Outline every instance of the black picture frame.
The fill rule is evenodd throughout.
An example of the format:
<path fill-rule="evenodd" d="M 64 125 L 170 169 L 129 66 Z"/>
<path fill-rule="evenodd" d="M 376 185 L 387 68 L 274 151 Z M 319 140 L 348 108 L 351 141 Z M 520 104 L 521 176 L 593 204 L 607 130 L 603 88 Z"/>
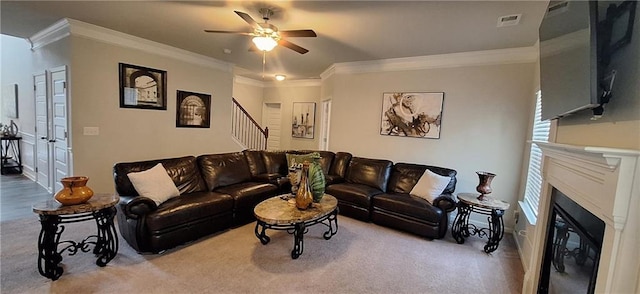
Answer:
<path fill-rule="evenodd" d="M 180 90 L 177 90 L 176 117 L 176 127 L 187 128 L 210 128 L 211 116 L 211 95 Z"/>
<path fill-rule="evenodd" d="M 292 137 L 295 138 L 314 139 L 315 129 L 315 113 L 316 103 L 312 102 L 293 102 L 292 127 Z"/>
<path fill-rule="evenodd" d="M 380 135 L 392 136 L 435 139 L 440 139 L 441 123 L 443 110 L 444 96 L 444 92 L 385 92 L 383 95 L 381 120 Z"/>
<path fill-rule="evenodd" d="M 167 71 L 123 63 L 119 63 L 120 99 L 120 108 L 137 108 L 142 109 L 167 110 Z"/>

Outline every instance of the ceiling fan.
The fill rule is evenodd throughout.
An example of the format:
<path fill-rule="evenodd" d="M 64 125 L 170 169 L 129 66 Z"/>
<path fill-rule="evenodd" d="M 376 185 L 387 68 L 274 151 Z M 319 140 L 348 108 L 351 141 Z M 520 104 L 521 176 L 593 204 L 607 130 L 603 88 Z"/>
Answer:
<path fill-rule="evenodd" d="M 283 38 L 290 37 L 317 37 L 316 33 L 312 30 L 308 29 L 300 30 L 289 30 L 279 31 L 277 27 L 269 23 L 268 22 L 270 17 L 274 14 L 273 10 L 266 8 L 262 8 L 258 11 L 262 14 L 263 23 L 256 22 L 251 16 L 246 13 L 238 11 L 233 11 L 250 25 L 254 29 L 253 32 L 232 31 L 210 30 L 205 30 L 205 32 L 212 33 L 226 33 L 253 36 L 252 40 L 258 49 L 262 51 L 271 51 L 275 46 L 280 45 L 293 50 L 301 54 L 306 54 L 309 50 L 286 40 Z"/>

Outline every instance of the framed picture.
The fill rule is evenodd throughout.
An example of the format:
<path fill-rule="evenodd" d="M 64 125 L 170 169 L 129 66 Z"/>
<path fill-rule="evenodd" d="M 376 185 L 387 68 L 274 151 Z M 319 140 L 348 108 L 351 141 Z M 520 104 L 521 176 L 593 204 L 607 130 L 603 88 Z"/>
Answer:
<path fill-rule="evenodd" d="M 3 106 L 2 108 L 4 113 L 3 114 L 9 118 L 18 118 L 18 84 L 10 84 L 4 86 L 2 90 L 2 100 Z"/>
<path fill-rule="evenodd" d="M 211 95 L 178 90 L 177 91 L 176 116 L 176 127 L 199 128 L 210 128 L 211 108 Z"/>
<path fill-rule="evenodd" d="M 315 108 L 316 104 L 312 102 L 294 102 L 293 105 L 292 132 L 292 137 L 297 138 L 301 138 L 314 139 L 315 114 Z"/>
<path fill-rule="evenodd" d="M 166 79 L 166 71 L 128 64 L 119 63 L 120 85 L 120 108 L 133 108 L 167 110 Z"/>
<path fill-rule="evenodd" d="M 436 139 L 440 138 L 440 131 L 444 94 L 443 92 L 395 92 L 391 93 L 383 93 L 383 97 L 380 134 L 382 135 Z"/>

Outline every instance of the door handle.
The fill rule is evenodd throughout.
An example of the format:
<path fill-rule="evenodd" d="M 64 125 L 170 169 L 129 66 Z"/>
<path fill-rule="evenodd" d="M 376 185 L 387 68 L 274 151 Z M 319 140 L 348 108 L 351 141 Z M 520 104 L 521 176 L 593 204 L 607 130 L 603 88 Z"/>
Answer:
<path fill-rule="evenodd" d="M 57 141 L 54 139 L 53 140 L 49 140 L 49 142 L 53 143 Z"/>
<path fill-rule="evenodd" d="M 41 137 L 40 139 L 46 140 L 48 138 L 46 137 Z"/>

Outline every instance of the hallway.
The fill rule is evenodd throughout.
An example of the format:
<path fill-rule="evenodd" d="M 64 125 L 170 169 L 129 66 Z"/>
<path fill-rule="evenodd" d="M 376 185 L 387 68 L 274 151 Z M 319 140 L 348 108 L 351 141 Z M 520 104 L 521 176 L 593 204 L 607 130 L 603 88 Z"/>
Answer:
<path fill-rule="evenodd" d="M 49 199 L 53 195 L 35 182 L 22 175 L 2 175 L 0 178 L 0 222 L 30 217 L 37 218 L 36 214 L 32 212 L 32 205 L 37 202 Z"/>

